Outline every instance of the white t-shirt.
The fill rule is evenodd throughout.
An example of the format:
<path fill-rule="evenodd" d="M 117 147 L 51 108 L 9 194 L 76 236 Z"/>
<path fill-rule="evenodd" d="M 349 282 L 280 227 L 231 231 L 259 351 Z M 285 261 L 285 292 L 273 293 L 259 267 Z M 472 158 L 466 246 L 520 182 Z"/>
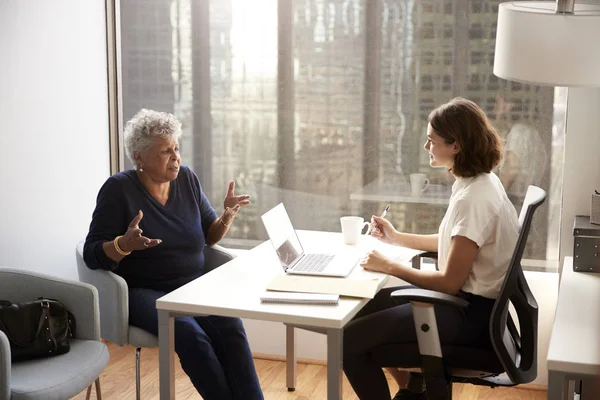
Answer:
<path fill-rule="evenodd" d="M 519 230 L 519 225 L 516 210 L 508 198 L 498 177 L 493 173 L 484 173 L 472 178 L 459 178 L 453 185 L 448 209 L 439 227 L 439 233 L 438 264 L 441 271 L 445 269 L 449 253 L 452 236 L 464 236 L 477 244 L 479 249 L 468 277 L 462 288 L 463 291 L 490 298 L 496 298 L 499 293 L 515 247 Z"/>

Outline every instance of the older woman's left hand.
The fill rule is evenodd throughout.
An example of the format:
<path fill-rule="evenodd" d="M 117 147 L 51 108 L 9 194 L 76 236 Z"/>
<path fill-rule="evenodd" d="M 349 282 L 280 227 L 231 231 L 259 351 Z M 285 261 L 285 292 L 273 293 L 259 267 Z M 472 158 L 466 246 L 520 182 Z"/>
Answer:
<path fill-rule="evenodd" d="M 376 250 L 373 250 L 368 253 L 361 259 L 360 264 L 364 269 L 377 272 L 388 273 L 390 272 L 393 262 L 389 259 Z"/>
<path fill-rule="evenodd" d="M 236 196 L 234 191 L 235 189 L 235 183 L 232 179 L 229 184 L 228 189 L 226 196 L 224 200 L 224 213 L 223 217 L 226 219 L 225 223 L 229 224 L 235 216 L 241 207 L 250 204 L 250 195 L 244 195 Z"/>

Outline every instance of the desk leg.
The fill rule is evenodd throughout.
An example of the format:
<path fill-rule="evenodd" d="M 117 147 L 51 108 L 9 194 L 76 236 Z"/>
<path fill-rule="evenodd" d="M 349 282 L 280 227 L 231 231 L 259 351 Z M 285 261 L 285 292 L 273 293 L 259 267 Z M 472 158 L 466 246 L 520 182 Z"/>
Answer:
<path fill-rule="evenodd" d="M 286 324 L 286 384 L 288 391 L 294 391 L 296 386 L 297 365 L 296 354 L 295 327 Z"/>
<path fill-rule="evenodd" d="M 569 385 L 567 380 L 567 376 L 561 372 L 554 371 L 548 370 L 548 385 L 547 400 L 563 400 L 569 398 L 567 393 Z"/>
<path fill-rule="evenodd" d="M 566 400 L 575 400 L 575 387 L 579 388 L 579 381 L 577 380 L 573 380 L 568 376 L 566 376 L 564 384 L 563 395 Z"/>
<path fill-rule="evenodd" d="M 585 376 L 582 381 L 582 387 L 581 400 L 587 400 L 600 399 L 600 378 L 595 376 Z"/>
<path fill-rule="evenodd" d="M 171 400 L 175 399 L 174 368 L 174 319 L 169 311 L 162 310 L 158 310 L 159 340 L 159 374 L 160 396 L 160 400 Z"/>
<path fill-rule="evenodd" d="M 343 330 L 339 329 L 327 329 L 327 400 L 342 400 L 342 375 L 343 355 L 342 351 L 343 345 Z"/>

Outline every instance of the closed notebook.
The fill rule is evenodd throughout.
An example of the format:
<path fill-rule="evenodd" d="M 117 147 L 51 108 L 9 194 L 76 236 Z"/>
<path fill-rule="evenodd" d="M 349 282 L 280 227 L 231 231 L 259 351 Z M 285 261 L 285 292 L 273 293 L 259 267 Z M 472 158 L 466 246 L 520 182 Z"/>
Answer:
<path fill-rule="evenodd" d="M 266 291 L 261 297 L 261 302 L 268 303 L 281 303 L 304 304 L 334 305 L 337 305 L 339 300 L 339 295 L 333 294 L 302 293 L 296 292 L 284 292 Z"/>

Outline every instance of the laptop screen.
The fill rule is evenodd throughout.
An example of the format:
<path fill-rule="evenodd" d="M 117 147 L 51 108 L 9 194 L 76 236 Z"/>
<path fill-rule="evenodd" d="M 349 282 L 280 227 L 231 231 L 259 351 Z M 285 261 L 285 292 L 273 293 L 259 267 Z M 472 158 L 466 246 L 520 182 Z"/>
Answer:
<path fill-rule="evenodd" d="M 271 242 L 275 249 L 280 262 L 282 266 L 285 270 L 303 255 L 303 250 L 283 203 L 281 203 L 261 216 L 262 220 Z"/>

